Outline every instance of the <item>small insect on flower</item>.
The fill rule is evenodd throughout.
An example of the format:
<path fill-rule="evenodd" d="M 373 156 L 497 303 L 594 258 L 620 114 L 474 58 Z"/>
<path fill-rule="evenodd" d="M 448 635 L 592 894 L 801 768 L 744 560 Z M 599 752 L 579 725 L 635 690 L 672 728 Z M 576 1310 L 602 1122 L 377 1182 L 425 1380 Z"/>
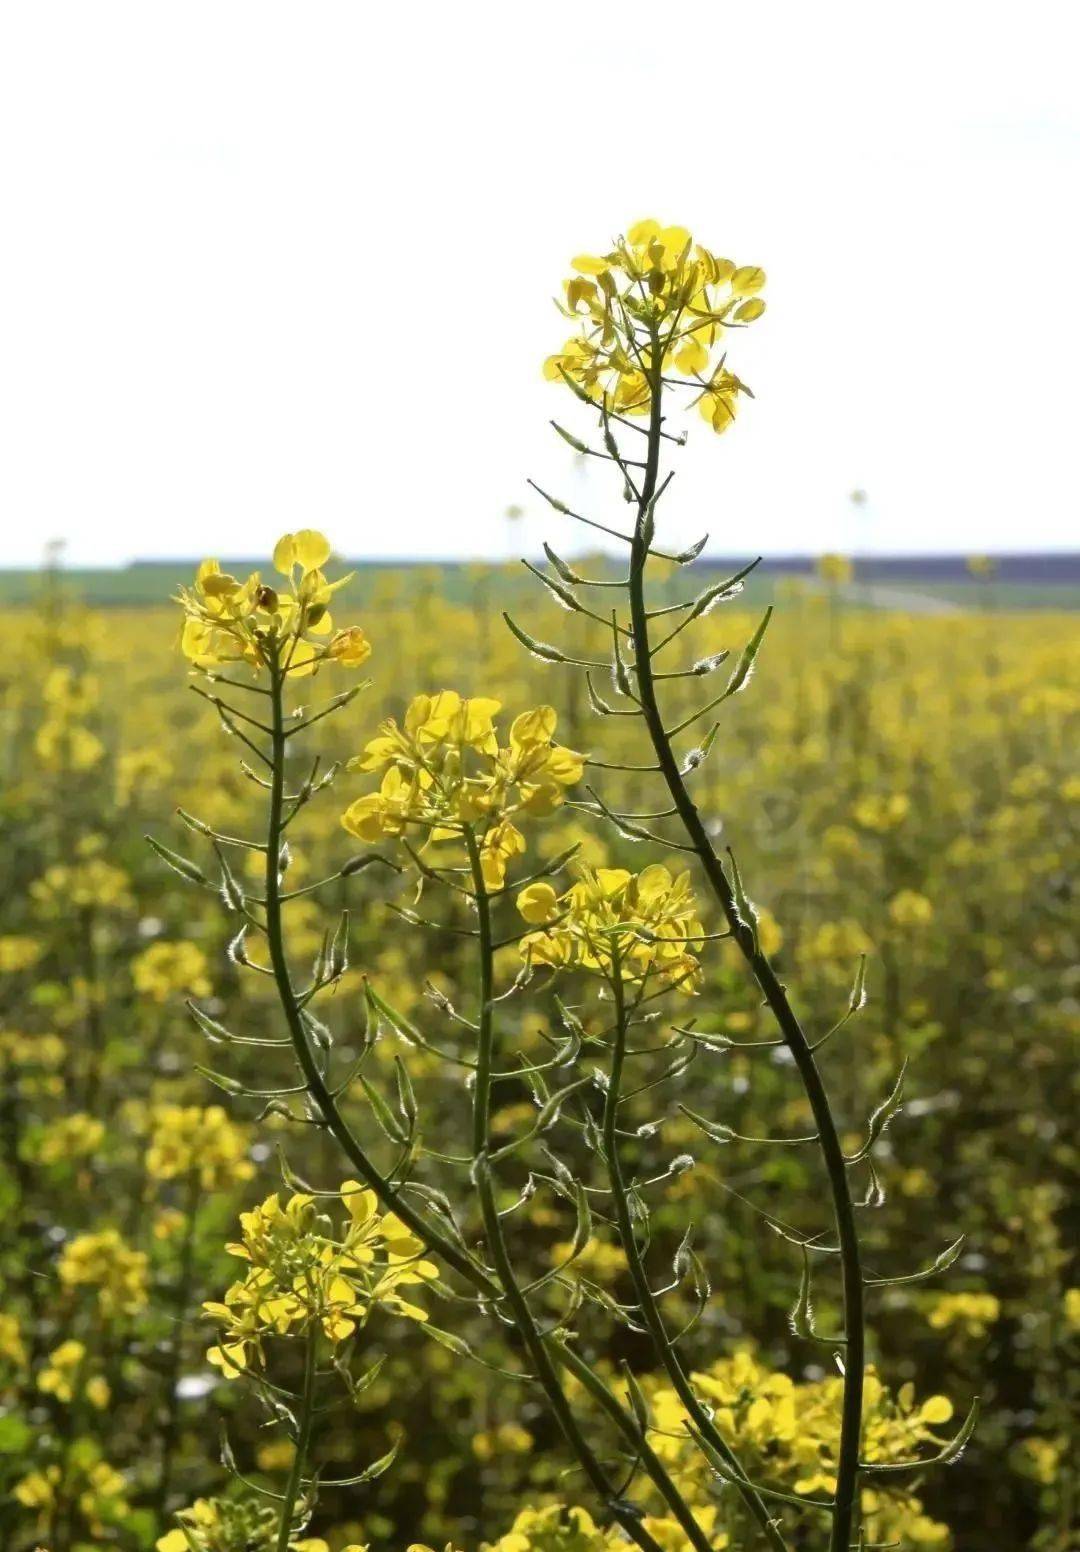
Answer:
<path fill-rule="evenodd" d="M 580 326 L 560 351 L 544 362 L 544 376 L 553 382 L 565 381 L 582 397 L 604 407 L 610 415 L 647 415 L 660 384 L 693 390 L 700 413 L 719 434 L 734 421 L 740 395 L 750 392 L 715 351 L 729 330 L 746 327 L 764 314 L 766 304 L 759 295 L 766 283 L 765 271 L 756 266 L 738 266 L 694 241 L 688 229 L 646 220 L 636 223 L 604 255 L 580 255 L 571 261 L 575 274 L 566 280 L 560 311 Z"/>
<path fill-rule="evenodd" d="M 322 570 L 332 555 L 329 540 L 313 529 L 283 535 L 273 550 L 273 567 L 288 580 L 285 588 L 264 583 L 260 573 L 254 571 L 243 581 L 221 570 L 218 560 L 206 559 L 198 569 L 193 588 L 181 588 L 176 600 L 185 611 L 181 645 L 184 655 L 199 669 L 209 669 L 231 662 L 245 662 L 257 672 L 273 664 L 280 672 L 295 676 L 311 675 L 325 662 L 356 668 L 367 660 L 372 648 L 359 625 L 334 630 L 329 608 L 333 595 L 350 580 L 352 573 L 330 583 Z"/>

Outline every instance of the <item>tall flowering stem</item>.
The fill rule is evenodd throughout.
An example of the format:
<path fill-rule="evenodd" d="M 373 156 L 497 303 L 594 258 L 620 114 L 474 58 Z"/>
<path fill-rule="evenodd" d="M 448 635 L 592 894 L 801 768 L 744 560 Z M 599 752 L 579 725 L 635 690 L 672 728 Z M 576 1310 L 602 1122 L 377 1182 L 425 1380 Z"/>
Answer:
<path fill-rule="evenodd" d="M 689 623 L 739 588 L 707 590 L 654 645 L 651 623 L 671 610 L 649 611 L 645 579 L 651 556 L 688 564 L 702 547 L 675 556 L 655 549 L 656 510 L 672 476 L 660 478 L 664 442 L 684 442 L 665 428 L 665 405 L 672 392 L 688 391 L 715 432 L 728 430 L 746 387 L 717 352 L 728 331 L 751 325 L 764 312 L 764 272 L 753 266 L 737 267 L 695 243 L 686 229 L 639 222 L 603 256 L 584 255 L 572 261 L 576 274 L 565 283 L 564 312 L 579 330 L 545 365 L 545 375 L 598 410 L 603 446 L 595 449 L 555 426 L 577 451 L 613 463 L 635 516 L 630 535 L 581 515 L 549 495 L 554 508 L 624 541 L 630 552 L 624 588 L 629 618 L 624 625 L 612 614 L 612 684 L 645 726 L 656 764 L 648 768 L 660 775 L 687 840 L 683 843 L 642 830 L 632 815 L 615 814 L 598 800 L 593 811 L 614 820 L 621 832 L 695 853 L 739 951 L 791 1054 L 814 1118 L 816 1138 L 830 1186 L 842 1275 L 844 1311 L 844 1391 L 829 1552 L 847 1552 L 860 1528 L 859 1491 L 865 1356 L 864 1280 L 849 1167 L 814 1049 L 760 942 L 755 915 L 733 861 L 729 877 L 687 786 L 719 731 L 718 723 L 693 757 L 679 762 L 672 739 L 744 686 L 769 616 L 734 671 L 726 691 L 672 728 L 667 728 L 658 698 L 655 658 Z M 668 1343 L 633 1242 L 633 1225 L 619 1222 L 642 1315 L 690 1418 L 702 1411 Z M 581 600 L 580 592 L 594 585 L 554 558 L 557 576 L 541 578 L 565 606 L 599 619 Z M 608 1094 L 608 1160 L 618 1207 L 620 1188 L 615 1122 L 618 1099 Z M 644 458 L 630 457 L 620 443 L 630 429 L 644 436 Z M 707 661 L 663 678 L 693 679 L 718 665 Z M 541 646 L 540 656 L 569 662 L 556 650 Z M 592 693 L 594 707 L 607 716 L 614 711 Z M 696 1423 L 713 1450 L 717 1440 Z M 535 644 L 509 622 L 520 639 Z"/>
<path fill-rule="evenodd" d="M 316 1411 L 315 1399 L 317 1372 L 318 1326 L 313 1322 L 305 1339 L 303 1379 L 298 1411 L 294 1455 L 281 1506 L 275 1552 L 287 1552 L 294 1533 L 297 1509 L 303 1489 L 305 1469 L 310 1451 Z"/>
<path fill-rule="evenodd" d="M 481 848 L 471 827 L 465 827 L 465 838 L 478 917 L 480 973 L 480 1004 L 473 1112 L 473 1170 L 488 1247 L 510 1312 L 561 1429 L 594 1488 L 621 1525 L 646 1552 L 659 1552 L 658 1545 L 632 1508 L 617 1498 L 614 1487 L 582 1432 L 557 1374 L 557 1364 L 544 1340 L 515 1275 L 498 1214 L 489 1155 L 492 1070 L 495 1047 L 494 1000 L 494 946 L 489 895 L 484 876 Z M 709 1543 L 660 1462 L 652 1456 L 650 1474 L 697 1552 L 710 1552 Z M 614 1420 L 623 1427 L 630 1420 L 616 1400 Z M 554 1343 L 555 1352 L 565 1359 L 565 1347 Z M 634 1442 L 639 1449 L 644 1441 L 635 1435 Z"/>
<path fill-rule="evenodd" d="M 811 1109 L 830 1188 L 842 1269 L 845 1350 L 843 1407 L 830 1552 L 847 1552 L 858 1519 L 859 1471 L 865 1364 L 865 1304 L 860 1242 L 848 1169 L 827 1090 L 809 1040 L 785 990 L 763 950 L 756 930 L 737 900 L 736 891 L 712 843 L 676 757 L 658 704 L 650 641 L 650 619 L 645 596 L 645 582 L 658 489 L 663 436 L 665 375 L 656 325 L 651 330 L 653 363 L 649 369 L 651 398 L 645 470 L 639 492 L 627 583 L 636 689 L 642 715 L 663 780 L 732 935 L 794 1061 Z"/>
<path fill-rule="evenodd" d="M 619 1113 L 623 1098 L 623 1078 L 632 1009 L 628 1008 L 618 947 L 613 946 L 611 987 L 614 1009 L 613 1042 L 602 1124 L 602 1136 L 617 1231 L 626 1259 L 642 1318 L 663 1368 L 695 1428 L 717 1454 L 734 1482 L 742 1499 L 775 1552 L 786 1552 L 786 1541 L 756 1488 L 747 1478 L 735 1454 L 715 1424 L 710 1411 L 703 1406 L 694 1391 L 649 1280 L 634 1225 L 619 1146 Z"/>
<path fill-rule="evenodd" d="M 355 691 L 333 698 L 321 712 L 289 714 L 289 682 L 328 665 L 356 666 L 367 658 L 367 641 L 357 626 L 332 634 L 325 610 L 334 589 L 321 575 L 330 548 L 321 535 L 309 530 L 279 542 L 274 565 L 294 583 L 292 593 L 265 587 L 255 575 L 242 584 L 206 561 L 192 591 L 181 594 L 186 620 L 182 647 L 192 663 L 215 679 L 215 693 L 198 690 L 259 763 L 250 773 L 267 794 L 265 839 L 257 842 L 225 837 L 196 821 L 194 826 L 213 842 L 223 869 L 221 896 L 264 941 L 289 1040 L 264 1042 L 291 1050 L 302 1083 L 278 1089 L 234 1090 L 264 1097 L 305 1093 L 311 1121 L 333 1137 L 363 1183 L 426 1251 L 467 1281 L 485 1308 L 497 1309 L 517 1331 L 538 1382 L 577 1462 L 612 1519 L 645 1552 L 663 1552 L 636 1506 L 627 1501 L 588 1441 L 569 1401 L 559 1370 L 591 1372 L 558 1332 L 542 1332 L 515 1273 L 500 1219 L 492 1170 L 490 1126 L 496 1050 L 492 893 L 503 892 L 506 864 L 525 845 L 509 815 L 549 813 L 581 771 L 578 756 L 551 741 L 555 713 L 544 707 L 516 719 L 506 750 L 493 749 L 492 702 L 463 703 L 453 694 L 418 698 L 404 731 L 389 727 L 369 747 L 359 769 L 390 767 L 378 794 L 356 801 L 343 817 L 345 828 L 363 840 L 402 835 L 406 824 L 449 828 L 465 844 L 476 912 L 480 999 L 472 1128 L 474 1185 L 492 1269 L 412 1206 L 397 1177 L 379 1168 L 343 1114 L 337 1098 L 349 1087 L 331 1081 L 327 1052 L 315 1045 L 307 1005 L 313 995 L 342 976 L 345 959 L 331 951 L 306 991 L 297 988 L 290 965 L 284 911 L 294 893 L 284 888 L 287 825 L 315 790 L 315 775 L 289 792 L 290 741 L 319 719 L 342 708 Z M 283 1293 L 277 1317 L 286 1324 L 307 1321 L 304 1380 L 295 1418 L 296 1451 L 279 1518 L 278 1552 L 285 1552 L 301 1511 L 313 1422 L 317 1317 L 302 1300 Z M 710 1552 L 710 1543 L 628 1409 L 595 1377 L 586 1388 L 630 1445 L 697 1552 Z M 227 1379 L 247 1375 L 256 1384 L 261 1326 L 245 1325 L 252 1297 L 257 1314 L 264 1296 L 258 1279 L 206 1308 L 227 1326 L 226 1340 L 209 1355 Z M 451 727 L 491 765 L 486 780 L 463 779 L 456 757 L 442 771 L 433 764 L 435 746 Z M 264 851 L 263 895 L 248 897 L 222 859 L 227 844 Z M 159 855 L 189 882 L 214 889 L 200 866 L 154 842 Z M 216 693 L 217 683 L 261 696 L 266 712 L 253 716 Z M 254 669 L 256 682 L 222 677 L 216 670 L 230 662 Z M 338 1340 L 337 1311 L 322 1309 L 323 1330 L 331 1341 Z M 219 1040 L 235 1038 L 193 1007 L 198 1022 Z M 321 883 L 346 876 L 380 857 L 372 852 Z M 248 1217 L 281 1216 L 276 1197 Z M 303 1213 L 310 1198 L 296 1197 L 284 1214 Z M 239 964 L 250 965 L 240 936 L 232 948 Z M 353 1296 L 347 1269 L 342 1298 Z M 438 870 L 423 864 L 424 877 L 438 878 Z M 409 781 L 400 773 L 416 757 Z M 344 1309 L 350 1332 L 355 1311 Z"/>

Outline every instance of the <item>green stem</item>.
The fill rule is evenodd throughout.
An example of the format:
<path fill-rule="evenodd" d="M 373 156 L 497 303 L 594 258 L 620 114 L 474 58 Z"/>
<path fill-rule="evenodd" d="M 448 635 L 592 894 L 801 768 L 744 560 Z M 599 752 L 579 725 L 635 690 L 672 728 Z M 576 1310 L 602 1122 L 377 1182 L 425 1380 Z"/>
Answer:
<path fill-rule="evenodd" d="M 295 1508 L 303 1486 L 304 1472 L 311 1441 L 315 1413 L 314 1400 L 316 1377 L 316 1353 L 319 1327 L 313 1318 L 306 1341 L 303 1383 L 294 1457 L 282 1504 L 275 1552 L 288 1552 L 289 1543 L 293 1536 Z"/>
<path fill-rule="evenodd" d="M 498 1213 L 488 1160 L 492 1079 L 495 1039 L 493 1010 L 494 984 L 493 961 L 494 953 L 489 896 L 483 876 L 479 845 L 471 828 L 465 827 L 464 835 L 472 876 L 479 934 L 480 982 L 477 1059 L 473 1103 L 474 1174 L 487 1244 L 510 1313 L 561 1430 L 599 1498 L 644 1552 L 660 1552 L 658 1544 L 643 1527 L 636 1511 L 616 1498 L 614 1488 L 582 1433 L 558 1376 L 557 1368 L 514 1273 Z M 698 1545 L 698 1552 L 710 1552 L 708 1541 Z M 558 1358 L 565 1363 L 565 1349 L 559 1344 Z"/>
<path fill-rule="evenodd" d="M 155 1495 L 155 1509 L 159 1518 L 163 1518 L 167 1511 L 179 1425 L 180 1404 L 177 1389 L 183 1350 L 183 1323 L 190 1296 L 194 1259 L 196 1218 L 200 1185 L 197 1169 L 192 1171 L 185 1205 L 186 1219 L 180 1253 L 180 1264 L 173 1302 L 174 1326 L 164 1378 L 166 1415 L 162 1434 L 159 1478 Z"/>
<path fill-rule="evenodd" d="M 644 572 L 648 556 L 644 522 L 657 489 L 662 425 L 661 349 L 654 335 L 648 451 L 631 551 L 628 587 L 638 696 L 654 753 L 675 808 L 737 944 L 793 1058 L 811 1108 L 830 1188 L 841 1259 L 846 1350 L 836 1495 L 829 1552 L 848 1552 L 857 1511 L 865 1362 L 865 1320 L 860 1245 L 845 1160 L 827 1092 L 809 1042 L 781 984 L 749 925 L 741 920 L 730 883 L 687 788 L 664 727 L 658 703 L 650 654 L 649 623 L 644 593 Z"/>
<path fill-rule="evenodd" d="M 648 1442 L 646 1431 L 630 1416 L 607 1385 L 579 1356 L 566 1346 L 564 1350 L 564 1363 L 622 1433 L 638 1457 L 691 1544 L 700 1552 L 711 1552 L 709 1540 L 699 1525 L 664 1465 Z"/>
<path fill-rule="evenodd" d="M 271 763 L 265 883 L 265 920 L 268 949 L 277 991 L 297 1060 L 310 1097 L 322 1121 L 365 1184 L 373 1190 L 384 1207 L 394 1212 L 431 1252 L 489 1296 L 498 1296 L 498 1287 L 456 1244 L 429 1224 L 377 1169 L 346 1123 L 314 1057 L 291 978 L 284 942 L 279 864 L 284 812 L 286 741 L 284 706 L 284 674 L 278 661 L 271 662 Z"/>
<path fill-rule="evenodd" d="M 618 1234 L 626 1257 L 641 1314 L 657 1353 L 675 1391 L 697 1429 L 729 1468 L 742 1498 L 774 1552 L 787 1552 L 785 1539 L 759 1494 L 746 1481 L 740 1462 L 697 1397 L 672 1342 L 649 1280 L 636 1238 L 622 1168 L 618 1140 L 618 1121 L 627 1036 L 627 1013 L 618 946 L 613 944 L 611 983 L 615 1010 L 612 1053 L 602 1124 L 602 1134 Z"/>

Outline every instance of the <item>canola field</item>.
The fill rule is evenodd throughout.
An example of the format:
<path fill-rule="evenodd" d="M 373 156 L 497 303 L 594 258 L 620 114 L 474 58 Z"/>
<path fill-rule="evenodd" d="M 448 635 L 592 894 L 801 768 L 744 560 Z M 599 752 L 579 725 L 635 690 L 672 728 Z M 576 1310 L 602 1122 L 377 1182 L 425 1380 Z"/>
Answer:
<path fill-rule="evenodd" d="M 945 616 L 847 608 L 848 562 L 823 557 L 816 586 L 778 586 L 766 608 L 752 565 L 725 579 L 666 548 L 664 507 L 690 408 L 698 434 L 728 433 L 750 395 L 728 346 L 765 314 L 765 275 L 650 219 L 573 265 L 559 304 L 573 332 L 542 369 L 573 425 L 555 432 L 612 477 L 610 505 L 577 514 L 553 491 L 552 545 L 529 571 L 476 570 L 468 598 L 409 572 L 351 579 L 318 529 L 267 537 L 267 559 L 246 575 L 207 556 L 161 606 L 87 613 L 49 576 L 35 601 L 0 616 L 0 1202 L 0 1544 L 13 1552 L 427 1552 L 869 1552 L 873 1548 L 1076 1552 L 1080 1309 L 1076 1246 L 1077 953 L 1074 884 L 1080 643 L 1074 615 L 980 607 Z M 620 561 L 566 554 L 583 526 L 621 543 Z"/>
<path fill-rule="evenodd" d="M 358 1252 L 322 1319 L 317 1509 L 290 1547 L 411 1544 L 585 1549 L 618 1538 L 526 1371 L 521 1341 L 457 1283 L 448 1297 L 400 1223 L 387 1226 L 370 1194 L 320 1197 L 356 1174 L 299 1089 L 282 1014 L 257 932 L 237 940 L 265 858 L 256 850 L 209 846 L 184 814 L 226 836 L 259 835 L 268 799 L 260 763 L 191 687 L 216 693 L 180 653 L 178 609 L 91 614 L 48 587 L 34 608 L 7 615 L 1 672 L 3 857 L 0 1445 L 2 1543 L 12 1549 L 270 1547 L 297 1449 L 287 1419 L 302 1384 L 298 1311 L 243 1302 L 236 1279 L 271 1276 L 255 1245 L 284 1237 L 300 1277 L 305 1236 L 324 1234 Z M 864 1488 L 867 1542 L 936 1547 L 1074 1547 L 1080 1289 L 1067 1252 L 1075 1234 L 1075 917 L 1070 905 L 1080 644 L 1074 617 L 983 613 L 921 618 L 837 609 L 826 593 L 782 592 L 751 686 L 725 707 L 721 730 L 691 779 L 709 831 L 735 851 L 765 947 L 815 1038 L 844 1017 L 862 955 L 867 1005 L 834 1034 L 820 1058 L 846 1145 L 854 1150 L 905 1060 L 904 1106 L 878 1141 L 862 1224 L 871 1275 L 904 1278 L 963 1241 L 940 1275 L 875 1291 L 865 1422 L 882 1460 L 933 1451 L 981 1396 L 981 1419 L 961 1461 L 936 1473 L 884 1475 Z M 467 1181 L 475 1068 L 455 1065 L 474 1049 L 476 960 L 469 903 L 425 879 L 423 834 L 405 851 L 370 800 L 379 776 L 345 768 L 416 696 L 451 690 L 470 701 L 477 748 L 537 705 L 557 709 L 556 748 L 631 766 L 646 763 L 635 723 L 596 712 L 574 669 L 530 655 L 490 607 L 505 578 L 477 573 L 477 607 L 427 594 L 422 635 L 407 575 L 381 577 L 351 647 L 371 685 L 308 731 L 289 788 L 339 769 L 289 827 L 287 951 L 301 978 L 338 957 L 311 1006 L 334 1051 L 343 1115 L 385 1169 L 412 1147 L 416 1196 L 473 1248 L 481 1231 Z M 812 1120 L 787 1058 L 708 901 L 698 903 L 704 941 L 674 946 L 634 1040 L 657 1051 L 622 1114 L 628 1172 L 650 1187 L 649 1266 L 686 1338 L 687 1365 L 754 1480 L 808 1501 L 830 1491 L 839 1417 L 836 1276 L 828 1255 L 815 1260 L 812 1325 L 796 1316 L 805 1238 L 830 1235 L 820 1165 L 811 1148 L 740 1140 L 807 1136 Z M 543 1320 L 555 1325 L 574 1301 L 579 1348 L 612 1391 L 632 1375 L 659 1452 L 717 1547 L 760 1544 L 736 1497 L 694 1454 L 673 1392 L 635 1318 L 626 1254 L 602 1193 L 584 1223 L 571 1183 L 595 1171 L 598 1090 L 586 1085 L 500 1175 L 496 1188 L 519 1271 Z M 601 1068 L 610 1008 L 566 945 L 538 955 L 533 981 L 500 1007 L 501 1067 L 523 1069 L 494 1088 L 490 1134 L 497 1149 L 535 1130 L 542 1094 Z M 663 810 L 651 771 L 592 769 L 570 759 L 556 773 L 559 793 L 486 860 L 492 889 L 569 851 L 592 870 L 667 868 L 669 883 L 696 859 L 605 823 L 587 789 L 626 814 Z M 518 628 L 595 655 L 602 629 L 537 598 Z M 698 652 L 740 648 L 758 622 L 735 601 L 698 622 Z M 664 1549 L 688 1544 L 651 1487 L 633 1483 Z M 544 1091 L 531 1076 L 576 1025 L 585 1039 Z M 316 710 L 358 677 L 347 664 L 304 684 Z M 500 939 L 522 931 L 513 891 L 494 900 Z M 148 833 L 215 885 L 194 886 L 146 843 Z M 522 973 L 520 942 L 495 951 L 503 989 Z M 690 705 L 694 681 L 675 681 L 666 699 L 671 721 Z M 598 1416 L 604 1463 L 633 1476 Z M 580 1413 L 600 1410 L 577 1378 L 568 1391 Z M 229 1354 L 262 1369 L 257 1385 L 230 1371 Z M 389 862 L 341 876 L 351 859 L 377 854 Z M 812 1514 L 789 1544 L 816 1546 Z"/>

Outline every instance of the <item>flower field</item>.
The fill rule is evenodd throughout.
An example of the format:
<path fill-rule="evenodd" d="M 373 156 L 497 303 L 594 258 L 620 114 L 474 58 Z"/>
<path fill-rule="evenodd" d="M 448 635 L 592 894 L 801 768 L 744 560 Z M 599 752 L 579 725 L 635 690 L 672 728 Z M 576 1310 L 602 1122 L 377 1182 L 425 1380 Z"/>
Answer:
<path fill-rule="evenodd" d="M 416 1546 L 559 1552 L 870 1547 L 1076 1549 L 1080 1277 L 1075 1264 L 1077 949 L 1073 886 L 1080 639 L 1074 615 L 982 609 L 921 617 L 844 606 L 833 560 L 817 586 L 781 586 L 764 616 L 740 579 L 696 588 L 691 558 L 655 551 L 661 364 L 674 360 L 713 430 L 725 431 L 744 389 L 707 331 L 760 317 L 763 279 L 643 223 L 616 254 L 578 260 L 565 302 L 580 331 L 546 369 L 573 411 L 602 406 L 598 440 L 637 501 L 628 580 L 603 556 L 562 559 L 571 518 L 556 498 L 544 582 L 526 596 L 516 570 L 476 569 L 470 600 L 449 600 L 428 573 L 350 579 L 314 529 L 284 536 L 248 579 L 206 562 L 159 608 L 88 612 L 54 580 L 0 621 L 0 821 L 5 880 L 0 905 L 0 1543 L 14 1552 L 294 1552 Z M 641 470 L 623 445 L 644 406 Z M 639 306 L 619 276 L 652 276 Z"/>

